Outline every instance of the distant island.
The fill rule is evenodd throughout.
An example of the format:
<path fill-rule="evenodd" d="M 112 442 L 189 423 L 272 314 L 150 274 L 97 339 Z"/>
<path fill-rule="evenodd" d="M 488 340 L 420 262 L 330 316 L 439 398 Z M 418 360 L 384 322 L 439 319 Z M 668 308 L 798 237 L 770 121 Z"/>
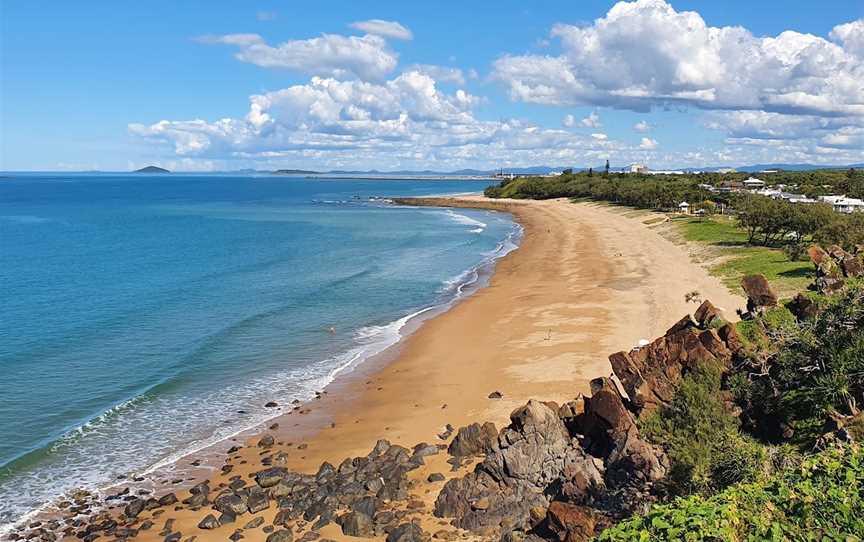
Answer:
<path fill-rule="evenodd" d="M 133 171 L 133 173 L 172 173 L 168 170 L 160 167 L 150 165 L 152 166 L 147 166 L 143 168 Z"/>

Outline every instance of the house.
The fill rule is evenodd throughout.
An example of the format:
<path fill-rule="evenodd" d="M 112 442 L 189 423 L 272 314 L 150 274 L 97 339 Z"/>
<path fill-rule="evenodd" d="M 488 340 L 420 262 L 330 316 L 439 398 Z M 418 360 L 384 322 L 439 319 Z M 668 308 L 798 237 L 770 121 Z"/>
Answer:
<path fill-rule="evenodd" d="M 689 214 L 690 210 L 690 204 L 685 201 L 686 202 L 681 202 L 678 206 L 679 213 L 680 212 L 684 214 Z"/>
<path fill-rule="evenodd" d="M 864 200 L 853 198 L 849 198 L 844 195 L 839 196 L 824 196 L 820 197 L 820 200 L 831 205 L 836 212 L 846 213 L 859 212 L 864 212 Z"/>
<path fill-rule="evenodd" d="M 745 189 L 752 190 L 758 190 L 764 188 L 767 184 L 763 181 L 754 177 L 750 177 L 742 182 Z"/>
<path fill-rule="evenodd" d="M 646 173 L 648 170 L 647 166 L 643 164 L 638 164 L 634 163 L 629 166 L 629 172 L 632 173 Z"/>

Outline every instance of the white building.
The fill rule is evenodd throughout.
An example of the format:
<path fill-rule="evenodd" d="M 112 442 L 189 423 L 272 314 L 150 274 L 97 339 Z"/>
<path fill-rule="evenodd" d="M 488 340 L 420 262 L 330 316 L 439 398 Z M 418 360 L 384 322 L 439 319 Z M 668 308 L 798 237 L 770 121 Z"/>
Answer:
<path fill-rule="evenodd" d="M 629 172 L 632 173 L 645 173 L 649 170 L 648 169 L 644 164 L 640 164 L 634 163 L 629 166 Z"/>
<path fill-rule="evenodd" d="M 754 177 L 750 177 L 742 182 L 745 189 L 752 190 L 758 190 L 764 188 L 766 185 L 765 181 L 763 181 Z"/>
<path fill-rule="evenodd" d="M 864 200 L 853 198 L 849 198 L 844 195 L 839 196 L 824 196 L 820 197 L 820 200 L 831 205 L 836 212 L 846 213 L 859 212 L 864 212 Z"/>

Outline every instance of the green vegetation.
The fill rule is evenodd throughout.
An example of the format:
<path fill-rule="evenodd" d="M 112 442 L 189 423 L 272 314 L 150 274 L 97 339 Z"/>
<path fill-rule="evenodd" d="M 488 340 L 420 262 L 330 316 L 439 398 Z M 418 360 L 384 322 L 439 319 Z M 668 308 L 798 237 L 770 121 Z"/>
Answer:
<path fill-rule="evenodd" d="M 659 176 L 628 174 L 593 175 L 578 173 L 548 178 L 528 177 L 505 181 L 486 190 L 486 196 L 537 199 L 567 197 L 579 201 L 590 200 L 650 210 L 675 211 L 679 202 L 691 202 L 691 209 L 701 211 L 701 217 L 675 217 L 672 222 L 681 228 L 685 239 L 708 244 L 716 249 L 715 254 L 722 262 L 713 267 L 712 272 L 719 276 L 730 289 L 737 290 L 743 275 L 763 273 L 782 295 L 791 295 L 803 289 L 812 280 L 813 270 L 805 255 L 806 247 L 814 241 L 826 245 L 837 244 L 851 251 L 864 244 L 864 214 L 843 215 L 835 213 L 828 204 L 796 204 L 747 193 L 713 192 L 707 188 L 738 182 L 746 178 L 746 174 L 694 174 Z M 760 175 L 769 183 L 785 183 L 790 189 L 813 196 L 841 192 L 854 196 L 864 184 L 864 173 L 856 171 L 821 170 L 802 172 L 782 172 Z"/>
<path fill-rule="evenodd" d="M 709 498 L 698 495 L 678 499 L 669 504 L 655 506 L 645 515 L 632 518 L 604 531 L 597 539 L 604 541 L 632 542 L 653 541 L 750 541 L 761 540 L 784 541 L 861 541 L 864 533 L 864 453 L 859 445 L 836 446 L 810 457 L 799 465 L 787 468 L 769 478 L 750 483 L 736 484 Z"/>
<path fill-rule="evenodd" d="M 722 262 L 711 267 L 711 272 L 721 278 L 726 286 L 734 291 L 738 291 L 741 279 L 748 274 L 762 273 L 782 295 L 789 295 L 802 290 L 811 282 L 814 275 L 812 264 L 808 261 L 794 261 L 787 252 L 777 248 L 748 245 L 746 232 L 737 226 L 734 219 L 728 216 L 716 216 L 709 219 L 690 218 L 673 218 L 673 223 L 679 228 L 685 240 L 704 244 L 713 248 Z"/>
<path fill-rule="evenodd" d="M 672 464 L 672 470 L 667 482 L 667 492 L 676 495 L 685 495 L 694 493 L 709 495 L 734 483 L 755 480 L 764 469 L 767 457 L 762 447 L 738 433 L 739 420 L 726 407 L 721 397 L 721 370 L 717 367 L 701 366 L 684 378 L 671 404 L 649 415 L 640 424 L 640 432 L 653 442 L 661 443 L 665 446 Z"/>
<path fill-rule="evenodd" d="M 846 216 L 835 213 L 825 204 L 796 204 L 751 194 L 713 191 L 708 188 L 727 186 L 742 181 L 748 174 L 725 174 L 709 173 L 655 176 L 637 174 L 613 174 L 598 176 L 584 172 L 553 177 L 527 177 L 504 181 L 486 189 L 486 195 L 493 198 L 546 199 L 563 197 L 607 202 L 639 208 L 665 211 L 672 210 L 683 201 L 691 202 L 691 210 L 698 210 L 709 217 L 730 208 L 734 210 L 738 223 L 746 234 L 745 239 L 748 243 L 781 248 L 788 245 L 799 246 L 791 253 L 801 253 L 800 245 L 816 240 L 824 244 L 839 244 L 848 250 L 853 249 L 855 244 L 864 244 L 864 218 L 859 215 Z M 790 190 L 810 196 L 841 193 L 854 197 L 864 197 L 864 173 L 854 170 L 823 170 L 759 174 L 769 184 L 783 183 Z"/>
<path fill-rule="evenodd" d="M 775 420 L 796 443 L 808 448 L 816 445 L 826 423 L 834 416 L 855 416 L 860 414 L 860 406 L 864 404 L 864 288 L 859 284 L 852 284 L 840 293 L 822 300 L 820 312 L 811 320 L 798 324 L 782 307 L 768 313 L 760 321 L 763 327 L 762 358 L 753 360 L 745 369 L 757 377 L 736 381 L 733 390 L 741 403 L 750 411 L 757 412 L 760 419 Z M 761 427 L 762 432 L 769 438 L 781 428 Z"/>
<path fill-rule="evenodd" d="M 671 403 L 641 419 L 639 428 L 644 436 L 667 451 L 672 471 L 657 492 L 673 498 L 653 507 L 645 514 L 628 519 L 600 533 L 598 540 L 627 542 L 688 540 L 723 541 L 766 540 L 823 540 L 864 541 L 864 450 L 859 443 L 864 439 L 864 415 L 859 408 L 864 402 L 864 280 L 848 280 L 845 288 L 829 296 L 809 293 L 820 309 L 813 317 L 800 322 L 785 306 L 770 308 L 755 318 L 735 324 L 745 351 L 731 369 L 701 366 L 683 378 Z"/>

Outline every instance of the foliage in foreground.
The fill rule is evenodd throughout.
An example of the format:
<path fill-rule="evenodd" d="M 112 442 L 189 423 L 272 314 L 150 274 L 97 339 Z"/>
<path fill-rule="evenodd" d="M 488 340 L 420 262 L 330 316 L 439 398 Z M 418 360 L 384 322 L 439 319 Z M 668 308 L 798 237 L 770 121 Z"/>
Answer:
<path fill-rule="evenodd" d="M 677 499 L 670 504 L 654 506 L 646 515 L 634 517 L 604 531 L 597 539 L 604 541 L 628 542 L 659 541 L 753 541 L 757 540 L 796 541 L 825 540 L 854 542 L 864 538 L 864 453 L 859 445 L 836 446 L 810 457 L 799 465 L 782 471 L 769 479 L 751 483 L 736 484 L 709 498 L 698 495 Z"/>

